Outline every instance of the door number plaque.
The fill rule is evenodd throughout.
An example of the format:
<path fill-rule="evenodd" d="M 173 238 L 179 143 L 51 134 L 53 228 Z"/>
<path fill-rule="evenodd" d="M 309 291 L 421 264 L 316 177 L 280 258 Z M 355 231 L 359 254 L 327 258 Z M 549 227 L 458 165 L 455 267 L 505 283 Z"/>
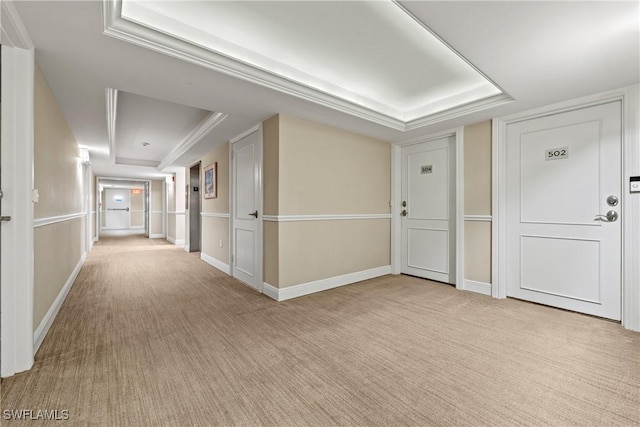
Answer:
<path fill-rule="evenodd" d="M 545 159 L 546 161 L 550 160 L 567 159 L 568 157 L 568 147 L 560 147 L 562 148 L 557 148 L 547 149 L 545 152 Z"/>
<path fill-rule="evenodd" d="M 431 174 L 433 171 L 433 166 L 431 165 L 423 165 L 425 166 L 421 166 L 421 174 Z"/>

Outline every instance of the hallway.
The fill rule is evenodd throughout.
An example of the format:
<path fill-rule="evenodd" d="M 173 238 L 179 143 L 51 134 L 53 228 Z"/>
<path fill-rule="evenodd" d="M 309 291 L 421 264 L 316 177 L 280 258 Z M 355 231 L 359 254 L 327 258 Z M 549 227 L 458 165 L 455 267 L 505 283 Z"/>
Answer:
<path fill-rule="evenodd" d="M 513 300 L 500 300 L 405 276 L 388 276 L 280 303 L 257 293 L 190 254 L 162 240 L 125 236 L 104 238 L 93 248 L 38 354 L 33 370 L 2 380 L 2 409 L 69 410 L 70 425 L 501 425 L 637 425 L 640 421 L 640 366 L 637 361 L 640 336 L 609 321 Z"/>

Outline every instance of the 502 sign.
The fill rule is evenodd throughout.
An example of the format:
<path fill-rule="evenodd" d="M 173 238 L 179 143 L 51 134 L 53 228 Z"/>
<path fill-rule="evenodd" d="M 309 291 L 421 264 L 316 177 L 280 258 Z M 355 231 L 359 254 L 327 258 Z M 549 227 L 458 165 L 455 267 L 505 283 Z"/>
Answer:
<path fill-rule="evenodd" d="M 557 148 L 547 149 L 545 152 L 545 160 L 553 160 L 564 159 L 568 158 L 568 147 L 560 147 L 562 148 Z"/>

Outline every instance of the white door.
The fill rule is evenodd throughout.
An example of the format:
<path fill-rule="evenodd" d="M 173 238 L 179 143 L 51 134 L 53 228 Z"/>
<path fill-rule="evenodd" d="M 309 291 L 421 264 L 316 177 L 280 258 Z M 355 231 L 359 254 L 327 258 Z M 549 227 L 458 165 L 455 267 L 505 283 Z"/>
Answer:
<path fill-rule="evenodd" d="M 241 281 L 262 292 L 262 260 L 261 193 L 261 132 L 257 130 L 232 144 L 232 172 L 233 176 L 232 213 L 232 275 Z"/>
<path fill-rule="evenodd" d="M 402 148 L 402 215 L 401 220 L 402 244 L 402 261 L 401 272 L 407 274 L 448 283 L 455 285 L 455 136 L 450 136 Z"/>
<path fill-rule="evenodd" d="M 109 188 L 104 190 L 105 194 L 106 215 L 105 228 L 114 230 L 119 229 L 128 229 L 130 226 L 130 208 L 129 203 L 130 201 L 128 189 L 115 189 Z"/>
<path fill-rule="evenodd" d="M 621 213 L 621 106 L 618 101 L 606 104 L 507 125 L 507 287 L 509 296 L 617 320 L 621 319 L 621 220 L 615 217 Z"/>

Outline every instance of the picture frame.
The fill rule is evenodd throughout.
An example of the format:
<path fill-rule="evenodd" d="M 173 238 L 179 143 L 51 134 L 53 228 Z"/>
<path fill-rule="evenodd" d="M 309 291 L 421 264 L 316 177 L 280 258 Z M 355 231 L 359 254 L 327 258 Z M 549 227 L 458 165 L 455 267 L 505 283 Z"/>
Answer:
<path fill-rule="evenodd" d="M 204 189 L 204 198 L 206 199 L 217 198 L 217 162 L 210 165 L 205 167 L 203 171 Z"/>

